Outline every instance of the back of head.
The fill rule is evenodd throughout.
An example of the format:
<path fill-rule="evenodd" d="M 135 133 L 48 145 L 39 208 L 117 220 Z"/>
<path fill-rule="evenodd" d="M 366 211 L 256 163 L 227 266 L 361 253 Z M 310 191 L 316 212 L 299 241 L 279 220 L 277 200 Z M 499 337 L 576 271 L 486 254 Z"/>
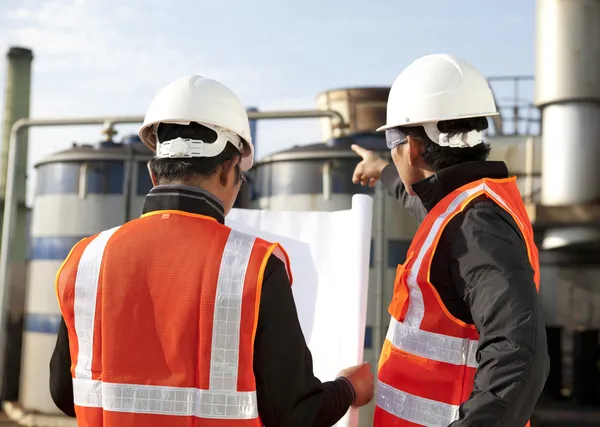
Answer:
<path fill-rule="evenodd" d="M 494 97 L 485 77 L 474 67 L 466 61 L 447 54 L 434 54 L 419 58 L 404 69 L 394 82 L 389 94 L 387 110 L 387 123 L 377 130 L 385 130 L 389 134 L 388 142 L 401 141 L 408 135 L 420 138 L 426 146 L 422 157 L 435 171 L 464 162 L 487 159 L 490 150 L 489 145 L 483 141 L 483 131 L 488 128 L 487 117 L 498 115 Z"/>
<path fill-rule="evenodd" d="M 252 165 L 254 150 L 251 138 L 248 116 L 246 110 L 236 95 L 228 88 L 219 82 L 199 76 L 186 76 L 170 83 L 161 89 L 153 99 L 147 111 L 143 125 L 138 133 L 142 142 L 156 154 L 149 164 L 152 180 L 155 185 L 172 183 L 194 185 L 210 192 L 222 201 L 226 213 L 233 206 L 243 177 L 241 171 L 249 170 Z"/>
<path fill-rule="evenodd" d="M 161 89 L 153 99 L 147 111 L 143 125 L 139 132 L 142 142 L 155 153 L 157 159 L 178 159 L 201 158 L 206 159 L 218 157 L 230 144 L 242 155 L 241 169 L 246 170 L 252 166 L 254 150 L 252 143 L 247 112 L 237 96 L 228 88 L 219 82 L 199 76 L 186 76 L 173 81 Z M 159 128 L 163 134 L 163 138 L 159 133 Z M 191 126 L 187 131 L 184 126 Z"/>
<path fill-rule="evenodd" d="M 189 182 L 198 178 L 207 179 L 215 175 L 222 164 L 241 155 L 239 151 L 232 143 L 228 142 L 220 153 L 213 157 L 187 157 L 183 158 L 173 157 L 154 157 L 150 162 L 150 169 L 160 184 Z M 160 143 L 180 139 L 200 140 L 207 144 L 214 144 L 218 137 L 217 132 L 194 121 L 187 125 L 164 123 L 159 124 L 156 131 L 156 140 Z"/>
<path fill-rule="evenodd" d="M 491 149 L 489 144 L 483 141 L 482 132 L 488 128 L 488 121 L 486 117 L 475 117 L 471 118 L 442 121 L 438 122 L 435 126 L 435 130 L 427 132 L 429 129 L 423 126 L 403 127 L 402 130 L 406 135 L 410 135 L 418 138 L 423 142 L 424 148 L 422 155 L 423 160 L 436 172 L 449 167 L 468 162 L 475 161 L 482 161 L 487 160 Z M 468 140 L 471 136 L 475 138 L 475 143 L 471 146 L 445 146 L 439 144 L 439 138 L 460 141 Z M 437 142 L 429 136 L 431 133 L 438 134 Z"/>

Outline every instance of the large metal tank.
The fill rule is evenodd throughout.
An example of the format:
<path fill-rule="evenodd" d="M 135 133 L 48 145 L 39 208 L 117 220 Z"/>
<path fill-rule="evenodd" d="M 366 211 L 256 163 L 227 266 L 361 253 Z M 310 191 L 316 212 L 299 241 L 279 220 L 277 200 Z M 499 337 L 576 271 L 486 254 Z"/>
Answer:
<path fill-rule="evenodd" d="M 57 271 L 73 245 L 83 238 L 115 226 L 140 215 L 146 193 L 152 186 L 146 166 L 151 154 L 135 136 L 124 140 L 122 145 L 104 141 L 96 146 L 86 145 L 75 145 L 70 149 L 48 156 L 35 165 L 37 172 L 36 194 L 31 221 L 31 241 L 29 258 L 21 371 L 20 401 L 25 410 L 48 414 L 59 413 L 52 400 L 48 389 L 49 377 L 48 363 L 56 343 L 56 336 L 61 318 L 54 287 L 54 279 Z"/>
<path fill-rule="evenodd" d="M 600 102 L 600 27 L 596 24 L 600 18 L 600 2 L 596 0 L 537 0 L 536 69 L 535 103 L 542 111 L 542 205 L 557 206 L 579 205 L 579 209 L 585 209 L 586 205 L 600 201 Z M 573 329 L 600 329 L 600 230 L 597 225 L 567 227 L 559 225 L 546 230 L 541 247 L 550 251 L 541 254 L 540 261 L 547 275 L 542 274 L 543 286 L 552 290 L 549 301 L 552 315 L 546 318 L 548 324 L 563 327 L 563 379 L 566 386 L 574 382 L 573 368 L 583 368 L 591 378 L 594 371 L 599 374 L 600 358 L 588 366 L 573 366 Z"/>
<path fill-rule="evenodd" d="M 374 194 L 374 189 L 353 184 L 351 180 L 353 171 L 360 159 L 349 147 L 355 143 L 389 157 L 383 134 L 362 134 L 335 139 L 326 144 L 322 143 L 295 147 L 269 156 L 260 160 L 255 167 L 256 186 L 254 190 L 256 198 L 253 202 L 255 208 L 274 210 L 305 210 L 328 211 L 351 209 L 351 197 L 358 193 Z M 410 242 L 418 224 L 393 198 L 380 189 L 375 196 L 371 249 L 371 260 L 369 281 L 367 323 L 365 338 L 365 360 L 371 363 L 375 371 L 389 319 L 387 308 L 392 298 L 393 284 L 397 265 L 403 262 Z M 374 403 L 360 409 L 360 426 L 371 426 L 372 422 Z"/>
<path fill-rule="evenodd" d="M 330 90 L 317 94 L 316 101 L 318 109 L 339 111 L 348 127 L 343 129 L 339 127 L 339 122 L 332 118 L 320 118 L 323 141 L 346 135 L 373 132 L 386 121 L 386 108 L 390 87 L 365 87 L 361 88 L 347 88 Z"/>

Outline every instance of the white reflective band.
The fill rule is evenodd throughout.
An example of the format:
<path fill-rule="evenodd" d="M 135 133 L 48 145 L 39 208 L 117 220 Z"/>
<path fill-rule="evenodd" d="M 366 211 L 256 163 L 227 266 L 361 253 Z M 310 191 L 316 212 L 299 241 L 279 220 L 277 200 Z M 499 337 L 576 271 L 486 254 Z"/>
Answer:
<path fill-rule="evenodd" d="M 219 272 L 215 302 L 213 322 L 210 375 L 210 391 L 237 391 L 239 348 L 242 299 L 244 283 L 248 264 L 254 243 L 256 238 L 231 229 L 223 254 Z"/>
<path fill-rule="evenodd" d="M 256 392 L 221 392 L 204 390 L 193 388 L 124 384 L 104 383 L 100 381 L 74 378 L 73 382 L 74 402 L 77 406 L 102 408 L 106 411 L 179 416 L 191 416 L 210 419 L 253 419 L 258 417 Z"/>
<path fill-rule="evenodd" d="M 394 347 L 417 356 L 423 357 L 429 359 L 457 365 L 466 365 L 473 368 L 477 368 L 476 354 L 478 345 L 478 341 L 448 336 L 418 329 L 410 329 L 406 323 L 397 321 L 393 316 L 391 319 L 386 338 L 391 342 Z"/>
<path fill-rule="evenodd" d="M 459 418 L 459 406 L 447 404 L 424 398 L 413 395 L 394 388 L 380 381 L 379 380 L 376 395 L 376 405 L 387 412 L 397 417 L 423 426 L 432 427 L 448 427 L 451 423 Z"/>
<path fill-rule="evenodd" d="M 75 330 L 79 349 L 75 374 L 77 378 L 91 379 L 92 360 L 96 303 L 99 276 L 104 250 L 109 239 L 119 227 L 116 227 L 102 232 L 88 244 L 81 257 L 76 274 L 74 304 L 74 316 Z"/>
<path fill-rule="evenodd" d="M 464 191 L 457 196 L 450 204 L 444 213 L 439 216 L 434 222 L 412 266 L 407 279 L 407 283 L 409 287 L 409 305 L 404 322 L 412 329 L 419 329 L 425 312 L 422 293 L 417 281 L 418 273 L 421 268 L 423 260 L 426 254 L 431 247 L 447 218 L 455 212 L 463 202 L 476 193 L 483 191 L 490 194 L 505 210 L 512 213 L 507 204 L 494 192 L 484 183 L 472 188 Z M 523 226 L 519 221 L 518 225 Z M 428 268 L 426 264 L 423 268 Z"/>
<path fill-rule="evenodd" d="M 209 382 L 209 390 L 193 388 L 159 386 L 140 384 L 118 384 L 92 380 L 92 365 L 95 311 L 100 269 L 106 245 L 118 227 L 100 233 L 86 248 L 79 262 L 75 287 L 75 329 L 79 347 L 78 360 L 73 381 L 75 404 L 79 406 L 100 407 L 108 411 L 155 414 L 196 416 L 203 418 L 250 419 L 258 417 L 256 392 L 237 392 L 241 307 L 246 273 L 255 238 L 236 231 L 231 231 L 223 252 L 219 273 L 215 301 Z"/>

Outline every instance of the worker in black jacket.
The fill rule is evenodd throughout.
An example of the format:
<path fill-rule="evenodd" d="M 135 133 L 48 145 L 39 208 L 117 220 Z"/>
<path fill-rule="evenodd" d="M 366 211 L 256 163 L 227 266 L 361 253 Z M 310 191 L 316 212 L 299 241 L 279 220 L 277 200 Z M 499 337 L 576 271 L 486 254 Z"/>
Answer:
<path fill-rule="evenodd" d="M 243 171 L 252 166 L 252 152 L 247 114 L 242 104 L 230 90 L 218 82 L 197 75 L 175 81 L 159 92 L 148 112 L 141 138 L 157 155 L 149 164 L 150 174 L 155 187 L 147 195 L 143 210 L 146 218 L 156 218 L 156 214 L 167 211 L 164 217 L 177 216 L 222 224 L 213 229 L 223 230 L 224 218 L 232 206 L 244 179 Z M 237 350 L 242 358 L 250 358 L 256 388 L 246 403 L 228 405 L 226 415 L 214 409 L 208 415 L 232 425 L 254 425 L 260 421 L 265 427 L 328 427 L 334 425 L 352 406 L 366 405 L 373 398 L 373 375 L 369 364 L 365 363 L 343 370 L 334 381 L 322 382 L 314 376 L 311 353 L 306 344 L 299 322 L 286 266 L 276 255 L 269 256 L 263 276 L 254 342 L 244 347 L 251 354 Z M 173 342 L 167 339 L 154 344 L 153 350 L 158 356 L 168 353 L 171 364 L 163 363 L 165 370 L 152 378 L 135 378 L 135 372 L 124 371 L 122 381 L 111 381 L 101 370 L 113 372 L 117 364 L 123 369 L 121 362 L 109 356 L 118 349 L 104 348 L 99 353 L 96 349 L 105 344 L 103 335 L 118 336 L 121 331 L 111 329 L 91 338 L 94 345 L 78 345 L 81 335 L 90 340 L 90 330 L 76 331 L 82 324 L 73 321 L 73 296 L 78 297 L 78 292 L 58 289 L 63 319 L 60 325 L 55 349 L 50 362 L 50 392 L 55 403 L 67 416 L 92 417 L 99 426 L 118 425 L 119 421 L 108 422 L 95 414 L 116 414 L 129 420 L 143 419 L 149 425 L 165 425 L 165 418 L 142 418 L 150 416 L 164 417 L 173 414 L 164 412 L 169 406 L 150 408 L 145 406 L 125 407 L 109 394 L 118 386 L 130 391 L 137 386 L 148 395 L 147 387 L 161 388 L 165 371 L 175 384 L 200 373 L 180 368 L 185 365 L 180 359 L 193 360 L 199 356 L 211 361 L 209 368 L 220 363 L 195 342 Z M 173 422 L 181 422 L 181 416 L 207 418 L 199 399 L 211 393 L 212 389 L 197 385 L 190 394 L 184 386 L 179 394 L 183 399 Z M 59 272 L 58 288 L 77 287 L 79 269 L 71 267 L 69 272 Z M 153 333 L 168 330 L 167 319 L 150 318 L 136 327 Z M 131 294 L 137 298 L 141 288 L 157 285 L 140 276 L 141 283 L 131 283 Z M 202 283 L 192 283 L 193 287 L 214 286 L 210 273 Z M 237 380 L 233 392 L 218 390 L 216 398 L 237 394 Z M 95 372 L 90 373 L 92 356 L 101 360 Z M 233 310 L 234 296 L 232 289 L 225 306 Z M 130 310 L 135 310 L 149 302 L 134 300 Z M 142 360 L 152 354 L 136 355 L 136 343 L 132 343 L 131 352 Z M 222 346 L 239 347 L 238 341 L 228 340 Z M 200 328 L 191 313 L 189 328 Z M 180 346 L 183 353 L 164 348 L 173 345 Z M 97 383 L 101 386 L 82 390 L 82 386 Z M 123 227 L 139 224 L 144 218 L 134 220 Z M 229 269 L 229 278 L 233 269 L 243 267 L 242 262 Z M 225 326 L 235 326 L 233 315 Z M 115 290 L 105 290 L 105 295 L 115 294 Z M 153 305 L 145 307 L 148 313 L 153 311 Z M 140 253 L 146 250 L 142 243 L 139 248 Z M 244 296 L 244 304 L 252 299 Z M 214 325 L 218 339 L 219 328 Z M 104 310 L 96 317 L 104 317 Z M 123 268 L 129 274 L 132 269 Z M 245 314 L 254 316 L 254 311 Z"/>
<path fill-rule="evenodd" d="M 388 105 L 386 139 L 394 165 L 358 145 L 351 148 L 363 158 L 354 171 L 353 182 L 373 186 L 379 181 L 420 223 L 404 266 L 400 266 L 394 287 L 394 298 L 390 306 L 391 322 L 380 361 L 376 398 L 375 427 L 427 425 L 461 427 L 492 426 L 523 427 L 527 424 L 547 378 L 549 366 L 544 322 L 536 288 L 539 283 L 539 268 L 532 230 L 516 185 L 503 162 L 486 161 L 491 147 L 483 141 L 482 131 L 488 127 L 487 116 L 495 115 L 496 107 L 486 80 L 470 64 L 448 55 L 430 55 L 414 62 L 399 76 L 391 90 Z"/>

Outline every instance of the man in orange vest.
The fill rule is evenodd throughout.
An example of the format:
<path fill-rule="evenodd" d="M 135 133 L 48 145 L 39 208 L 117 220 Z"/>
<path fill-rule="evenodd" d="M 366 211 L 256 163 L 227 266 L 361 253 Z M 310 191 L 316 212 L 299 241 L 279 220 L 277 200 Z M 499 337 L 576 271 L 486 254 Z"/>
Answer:
<path fill-rule="evenodd" d="M 252 167 L 253 151 L 247 112 L 235 94 L 218 82 L 197 75 L 176 80 L 161 90 L 151 102 L 139 137 L 157 156 L 148 164 L 154 187 L 147 196 L 142 217 L 80 241 L 71 251 L 56 276 L 56 291 L 63 318 L 51 364 L 51 393 L 56 405 L 68 415 L 76 416 L 79 427 L 304 426 L 333 426 L 352 405 L 362 406 L 373 397 L 373 377 L 368 363 L 343 370 L 335 381 L 321 383 L 313 374 L 311 355 L 302 334 L 290 286 L 292 280 L 287 255 L 281 246 L 229 229 L 223 219 L 231 209 L 244 179 L 243 172 Z"/>
<path fill-rule="evenodd" d="M 428 55 L 412 63 L 398 76 L 390 91 L 387 108 L 387 123 L 383 128 L 394 165 L 389 164 L 374 153 L 357 146 L 352 147 L 363 159 L 354 170 L 353 182 L 373 186 L 379 180 L 420 222 L 403 264 L 398 266 L 390 312 L 391 320 L 379 362 L 374 427 L 420 426 L 451 427 L 501 426 L 523 427 L 527 424 L 550 370 L 542 311 L 538 298 L 539 278 L 538 254 L 531 225 L 514 178 L 509 176 L 505 163 L 485 161 L 491 148 L 483 140 L 483 132 L 488 126 L 487 117 L 498 114 L 493 96 L 486 80 L 472 65 L 449 55 Z"/>

